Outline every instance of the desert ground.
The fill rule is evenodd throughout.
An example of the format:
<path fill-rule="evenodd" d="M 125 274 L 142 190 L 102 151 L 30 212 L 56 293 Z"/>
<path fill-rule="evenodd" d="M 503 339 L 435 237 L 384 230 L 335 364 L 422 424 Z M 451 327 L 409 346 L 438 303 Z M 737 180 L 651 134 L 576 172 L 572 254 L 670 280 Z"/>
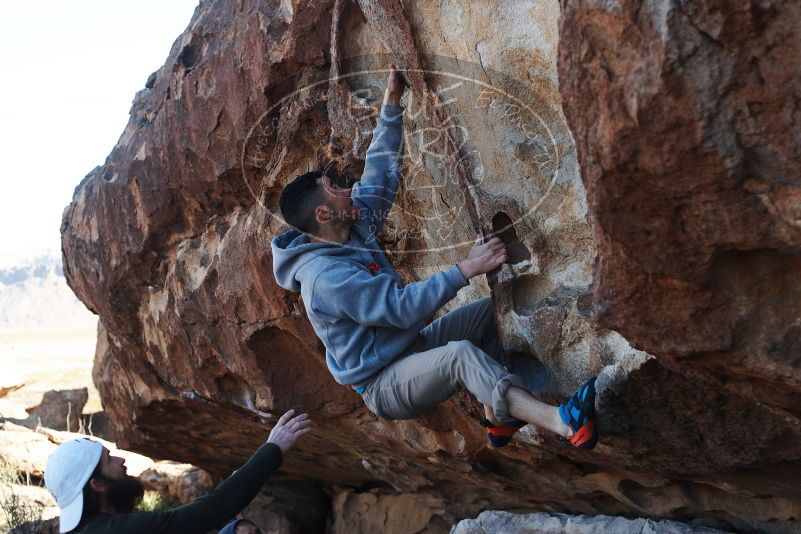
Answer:
<path fill-rule="evenodd" d="M 19 419 L 27 416 L 25 408 L 37 405 L 46 391 L 88 387 L 89 399 L 84 409 L 84 413 L 98 412 L 102 409 L 97 391 L 92 382 L 91 372 L 96 338 L 95 330 L 71 331 L 41 331 L 29 330 L 0 332 L 0 366 L 2 373 L 0 388 L 24 384 L 21 388 L 0 399 L 0 415 L 5 418 Z"/>

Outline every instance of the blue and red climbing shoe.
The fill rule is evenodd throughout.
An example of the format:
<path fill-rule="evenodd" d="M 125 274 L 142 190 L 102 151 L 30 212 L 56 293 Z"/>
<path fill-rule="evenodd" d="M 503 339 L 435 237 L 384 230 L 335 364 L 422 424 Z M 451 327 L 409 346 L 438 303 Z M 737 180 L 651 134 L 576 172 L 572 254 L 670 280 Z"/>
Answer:
<path fill-rule="evenodd" d="M 481 421 L 481 425 L 485 428 L 491 445 L 495 448 L 503 447 L 509 443 L 513 434 L 528 423 L 519 419 L 512 425 L 495 425 L 485 418 Z"/>
<path fill-rule="evenodd" d="M 569 400 L 558 407 L 558 411 L 563 422 L 570 427 L 574 434 L 569 438 L 562 439 L 568 441 L 573 445 L 584 450 L 592 450 L 598 442 L 598 434 L 595 422 L 595 377 L 589 381 L 575 394 Z"/>

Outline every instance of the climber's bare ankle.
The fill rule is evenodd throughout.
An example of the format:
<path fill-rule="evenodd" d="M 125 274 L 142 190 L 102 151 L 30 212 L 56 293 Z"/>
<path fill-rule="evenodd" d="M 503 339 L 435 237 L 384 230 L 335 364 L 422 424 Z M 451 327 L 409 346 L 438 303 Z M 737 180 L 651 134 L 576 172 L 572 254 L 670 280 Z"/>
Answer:
<path fill-rule="evenodd" d="M 494 411 L 491 407 L 484 405 L 484 411 L 486 419 L 491 423 L 496 426 L 500 425 L 501 424 L 499 420 L 495 417 Z"/>
<path fill-rule="evenodd" d="M 574 435 L 574 433 L 570 427 L 563 422 L 559 413 L 555 409 L 554 420 L 554 426 L 559 429 L 558 434 L 568 439 Z"/>

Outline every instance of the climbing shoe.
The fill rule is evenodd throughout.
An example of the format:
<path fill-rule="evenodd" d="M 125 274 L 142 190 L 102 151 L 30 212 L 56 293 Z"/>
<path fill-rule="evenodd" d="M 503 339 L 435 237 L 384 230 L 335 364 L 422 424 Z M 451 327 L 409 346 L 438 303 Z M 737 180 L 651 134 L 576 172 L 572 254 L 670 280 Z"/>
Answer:
<path fill-rule="evenodd" d="M 512 425 L 495 425 L 485 418 L 481 421 L 481 425 L 485 428 L 491 445 L 495 448 L 503 447 L 509 443 L 513 434 L 528 423 L 519 419 Z"/>
<path fill-rule="evenodd" d="M 562 421 L 569 426 L 574 433 L 572 437 L 562 439 L 569 442 L 573 445 L 584 450 L 590 450 L 594 448 L 598 440 L 598 434 L 595 422 L 595 377 L 589 381 L 575 394 L 566 402 L 557 407 Z"/>

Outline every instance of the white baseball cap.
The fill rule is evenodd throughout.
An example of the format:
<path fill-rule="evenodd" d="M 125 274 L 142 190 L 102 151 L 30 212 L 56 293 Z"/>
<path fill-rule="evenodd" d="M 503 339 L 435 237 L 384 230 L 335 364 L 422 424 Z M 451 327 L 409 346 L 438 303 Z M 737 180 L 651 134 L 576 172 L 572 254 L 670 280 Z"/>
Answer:
<path fill-rule="evenodd" d="M 74 529 L 80 521 L 83 509 L 83 489 L 99 462 L 103 451 L 103 446 L 99 442 L 84 438 L 65 442 L 59 446 L 50 455 L 46 464 L 44 476 L 46 486 L 55 499 L 60 509 L 59 529 L 60 533 L 68 532 Z"/>

